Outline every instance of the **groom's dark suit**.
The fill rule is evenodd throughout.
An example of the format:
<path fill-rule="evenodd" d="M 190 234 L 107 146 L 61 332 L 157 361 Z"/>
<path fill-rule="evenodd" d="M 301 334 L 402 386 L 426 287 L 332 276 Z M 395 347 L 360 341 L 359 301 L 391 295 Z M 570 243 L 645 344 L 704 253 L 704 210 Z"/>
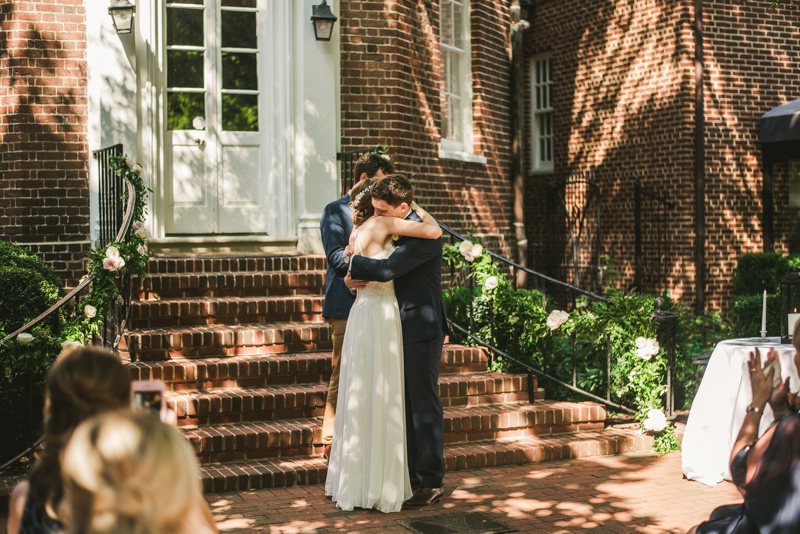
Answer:
<path fill-rule="evenodd" d="M 443 455 L 443 409 L 438 393 L 439 362 L 447 330 L 446 315 L 441 286 L 442 248 L 441 238 L 434 240 L 404 237 L 397 242 L 397 249 L 387 260 L 377 260 L 356 256 L 351 259 L 351 275 L 352 279 L 385 282 L 393 280 L 401 316 L 404 350 L 407 448 L 410 474 L 418 478 L 422 487 L 441 488 L 444 474 Z M 407 219 L 422 222 L 413 211 Z"/>

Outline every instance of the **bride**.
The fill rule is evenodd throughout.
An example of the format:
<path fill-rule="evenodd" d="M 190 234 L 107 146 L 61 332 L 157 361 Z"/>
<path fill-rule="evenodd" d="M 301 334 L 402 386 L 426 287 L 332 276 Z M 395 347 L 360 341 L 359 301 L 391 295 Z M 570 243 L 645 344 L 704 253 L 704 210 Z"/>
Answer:
<path fill-rule="evenodd" d="M 392 282 L 382 283 L 372 282 L 359 292 L 350 313 L 343 341 L 339 396 L 325 490 L 340 509 L 349 511 L 355 507 L 376 509 L 386 513 L 400 511 L 404 501 L 412 496 L 407 462 L 404 387 L 403 344 L 399 309 Z M 435 219 L 413 202 L 410 207 L 422 219 L 422 223 L 393 217 L 375 217 L 370 190 L 380 179 L 367 179 L 358 184 L 352 189 L 354 230 L 351 236 L 351 246 L 356 254 L 376 259 L 387 259 L 394 251 L 393 237 L 405 236 L 436 240 L 442 233 Z"/>

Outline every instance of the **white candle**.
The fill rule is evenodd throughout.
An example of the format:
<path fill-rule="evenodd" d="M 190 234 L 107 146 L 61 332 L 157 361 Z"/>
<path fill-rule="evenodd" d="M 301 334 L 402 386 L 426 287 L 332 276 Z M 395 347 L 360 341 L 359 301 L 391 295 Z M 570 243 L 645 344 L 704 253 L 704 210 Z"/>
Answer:
<path fill-rule="evenodd" d="M 790 313 L 788 316 L 788 335 L 791 337 L 793 334 L 795 326 L 797 322 L 800 317 L 800 313 Z M 796 312 L 796 308 L 795 311 Z"/>
<path fill-rule="evenodd" d="M 763 298 L 762 315 L 762 319 L 761 330 L 762 336 L 765 336 L 766 328 L 767 305 L 767 292 L 768 291 L 764 290 Z"/>

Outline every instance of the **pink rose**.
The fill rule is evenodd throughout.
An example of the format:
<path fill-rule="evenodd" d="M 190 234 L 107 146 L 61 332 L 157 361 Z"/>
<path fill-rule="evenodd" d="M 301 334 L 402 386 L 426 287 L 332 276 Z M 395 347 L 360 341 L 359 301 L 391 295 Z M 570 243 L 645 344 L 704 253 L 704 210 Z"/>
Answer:
<path fill-rule="evenodd" d="M 479 244 L 474 244 L 471 248 L 470 253 L 474 258 L 478 258 L 482 255 L 483 249 L 481 245 Z"/>
<path fill-rule="evenodd" d="M 125 162 L 128 167 L 132 167 L 135 165 L 135 161 L 133 157 L 131 156 L 126 156 L 125 158 Z"/>
<path fill-rule="evenodd" d="M 132 228 L 135 230 L 137 230 L 143 227 L 144 225 L 145 224 L 141 221 L 134 221 L 132 224 Z"/>

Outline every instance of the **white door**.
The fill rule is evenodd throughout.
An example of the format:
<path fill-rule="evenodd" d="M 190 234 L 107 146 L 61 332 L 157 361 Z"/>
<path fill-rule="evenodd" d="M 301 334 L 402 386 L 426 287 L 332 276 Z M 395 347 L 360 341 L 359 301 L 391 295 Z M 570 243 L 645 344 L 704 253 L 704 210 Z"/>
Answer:
<path fill-rule="evenodd" d="M 165 5 L 165 81 L 166 144 L 165 156 L 166 178 L 166 235 L 227 233 L 264 234 L 273 233 L 268 215 L 273 207 L 267 201 L 270 155 L 269 129 L 265 127 L 268 108 L 263 88 L 266 69 L 264 49 L 267 23 L 264 5 L 268 0 L 180 0 Z"/>

